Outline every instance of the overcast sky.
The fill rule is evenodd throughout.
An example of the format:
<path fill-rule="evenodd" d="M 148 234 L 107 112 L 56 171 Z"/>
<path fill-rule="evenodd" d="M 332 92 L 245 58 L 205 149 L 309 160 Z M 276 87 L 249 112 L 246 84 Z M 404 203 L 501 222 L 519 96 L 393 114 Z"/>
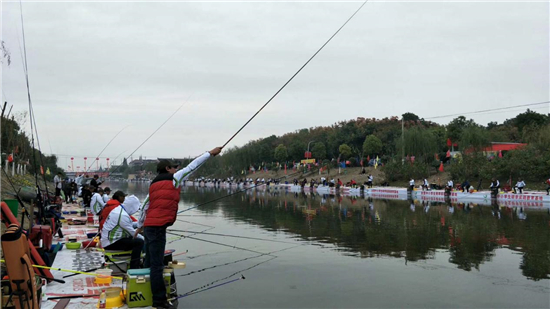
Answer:
<path fill-rule="evenodd" d="M 143 146 L 132 157 L 176 157 L 195 156 L 227 141 L 313 54 L 351 15 L 362 3 L 358 2 L 73 2 L 22 2 L 30 87 L 42 151 L 59 155 L 59 166 L 66 167 L 73 155 L 76 165 L 83 166 L 82 157 L 95 158 L 117 132 L 129 125 L 101 155 L 102 160 L 128 156 L 182 104 L 183 108 Z M 545 101 L 549 101 L 549 2 L 403 2 L 371 1 L 350 22 L 306 67 L 228 146 L 241 146 L 250 140 L 361 117 L 385 118 L 411 112 L 423 118 Z M 2 64 L 2 95 L 16 113 L 29 110 L 22 58 L 20 2 L 2 2 L 2 39 L 11 53 L 12 65 Z M 491 121 L 501 122 L 526 110 L 517 108 L 467 116 L 484 125 Z M 548 104 L 531 108 L 542 113 L 549 113 Z M 433 120 L 446 125 L 454 117 Z"/>

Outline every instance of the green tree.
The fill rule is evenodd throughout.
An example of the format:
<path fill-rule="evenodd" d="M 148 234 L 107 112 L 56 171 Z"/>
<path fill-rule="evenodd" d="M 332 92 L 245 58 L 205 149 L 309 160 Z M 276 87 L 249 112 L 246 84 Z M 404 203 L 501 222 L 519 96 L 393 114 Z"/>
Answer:
<path fill-rule="evenodd" d="M 319 143 L 315 143 L 312 148 L 312 152 L 313 158 L 315 158 L 321 161 L 322 159 L 323 161 L 326 157 L 326 146 L 321 142 L 317 142 Z"/>
<path fill-rule="evenodd" d="M 341 144 L 339 147 L 339 152 L 342 158 L 344 158 L 344 159 L 348 157 L 352 154 L 352 151 L 351 147 L 346 144 Z"/>
<path fill-rule="evenodd" d="M 417 116 L 417 115 L 413 113 L 407 112 L 408 113 L 404 113 L 402 116 L 403 121 L 417 121 L 421 119 Z"/>
<path fill-rule="evenodd" d="M 376 136 L 371 134 L 366 137 L 364 141 L 362 149 L 364 154 L 371 154 L 373 155 L 378 154 L 381 152 L 383 145 L 381 140 Z"/>
<path fill-rule="evenodd" d="M 287 149 L 283 144 L 279 144 L 275 149 L 274 154 L 274 158 L 279 162 L 285 162 L 288 156 Z"/>
<path fill-rule="evenodd" d="M 549 123 L 549 116 L 532 111 L 528 108 L 527 111 L 516 116 L 514 119 L 505 121 L 505 123 L 512 122 L 518 129 L 521 134 L 524 128 L 531 125 L 543 126 Z"/>
<path fill-rule="evenodd" d="M 461 136 L 463 129 L 470 126 L 477 125 L 472 119 L 468 120 L 463 116 L 459 116 L 451 121 L 447 126 L 447 134 L 448 138 L 450 138 L 453 143 L 459 140 Z"/>
<path fill-rule="evenodd" d="M 484 128 L 477 126 L 470 126 L 463 129 L 460 138 L 460 144 L 462 150 L 470 149 L 475 152 L 481 151 L 490 144 L 488 132 Z"/>
<path fill-rule="evenodd" d="M 403 140 L 398 139 L 396 144 L 398 153 L 403 149 L 406 155 L 413 155 L 419 159 L 423 160 L 425 162 L 429 162 L 433 159 L 433 155 L 438 149 L 436 137 L 431 130 L 424 129 L 419 127 L 413 127 L 405 131 Z"/>

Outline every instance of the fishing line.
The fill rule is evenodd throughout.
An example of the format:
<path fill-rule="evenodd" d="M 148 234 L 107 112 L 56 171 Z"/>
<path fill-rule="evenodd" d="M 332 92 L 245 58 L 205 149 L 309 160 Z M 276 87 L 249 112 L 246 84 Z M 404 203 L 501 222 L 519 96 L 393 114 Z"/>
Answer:
<path fill-rule="evenodd" d="M 530 106 L 548 104 L 550 103 L 550 101 L 546 101 L 542 102 L 533 103 L 525 104 L 512 106 L 502 107 L 499 108 L 482 110 L 470 112 L 455 114 L 451 114 L 439 116 L 429 117 L 423 119 L 434 119 L 450 117 L 467 115 L 494 111 L 498 111 L 503 109 L 514 108 Z"/>
<path fill-rule="evenodd" d="M 332 40 L 349 21 L 355 16 L 368 1 L 366 0 L 346 21 L 319 49 L 307 60 L 291 78 L 271 97 L 252 117 L 221 147 L 223 148 L 238 134 L 266 107 L 287 85 L 291 82 L 314 57 Z"/>
<path fill-rule="evenodd" d="M 171 298 L 170 301 L 178 299 L 185 297 L 202 292 L 227 284 L 243 279 L 244 281 L 245 277 L 241 275 L 241 277 L 237 278 L 224 283 L 219 284 L 196 292 L 189 292 L 179 296 Z"/>
<path fill-rule="evenodd" d="M 35 180 L 37 188 L 39 188 L 38 181 L 38 175 L 37 170 L 35 146 L 34 141 L 34 131 L 36 131 L 36 136 L 38 147 L 39 153 L 41 154 L 40 159 L 42 166 L 44 166 L 41 149 L 39 141 L 38 132 L 36 127 L 36 123 L 34 119 L 34 114 L 31 97 L 30 90 L 27 61 L 26 44 L 24 28 L 24 23 L 22 9 L 22 1 L 20 0 L 20 12 L 22 32 L 23 47 L 24 57 L 22 57 L 25 76 L 27 92 L 27 96 L 29 105 L 29 112 L 31 131 L 32 150 L 33 154 L 33 160 L 35 171 Z M 46 193 L 49 199 L 49 194 L 46 179 L 44 172 L 43 177 L 45 183 Z"/>
<path fill-rule="evenodd" d="M 128 126 L 127 126 L 123 128 L 117 133 L 115 135 L 107 144 L 96 157 L 97 158 L 101 156 L 101 155 L 105 150 L 114 140 L 121 132 L 130 126 L 129 124 Z M 83 173 L 87 173 L 89 171 L 92 166 L 92 164 L 90 164 L 90 165 L 86 171 Z"/>
<path fill-rule="evenodd" d="M 203 224 L 193 222 L 184 220 L 182 219 L 177 219 L 177 221 L 183 222 L 196 225 L 208 227 L 213 228 L 214 226 Z M 174 230 L 172 231 L 176 231 L 178 230 Z M 191 232 L 190 230 L 189 232 Z"/>
<path fill-rule="evenodd" d="M 288 244 L 295 244 L 295 243 L 283 241 L 266 239 L 262 238 L 251 237 L 235 235 L 222 234 L 216 233 L 200 232 L 196 232 L 184 230 L 170 229 L 169 231 L 175 232 L 192 233 L 199 234 L 216 236 L 231 237 L 241 238 L 243 239 L 256 240 L 272 242 Z"/>
<path fill-rule="evenodd" d="M 184 105 L 188 103 L 189 99 L 194 95 L 192 93 L 185 101 L 185 102 L 180 105 L 159 127 L 136 148 L 131 154 L 124 158 L 125 159 L 132 156 L 135 152 L 141 148 L 153 135 L 157 132 L 174 116 Z M 112 172 L 109 173 L 113 173 L 117 171 L 122 165 L 123 164 L 119 164 Z"/>
<path fill-rule="evenodd" d="M 203 289 L 215 283 L 232 277 L 245 271 L 249 270 L 258 266 L 264 263 L 266 263 L 278 257 L 279 256 L 272 256 L 271 258 L 246 268 L 238 271 L 230 275 L 220 279 L 214 281 L 203 286 L 190 291 L 182 295 L 186 295 L 191 294 L 196 291 L 199 290 Z M 284 251 L 289 250 L 302 245 L 295 245 L 297 246 L 293 246 L 286 248 L 269 252 L 270 254 Z M 236 261 L 229 264 L 233 264 L 237 262 L 248 260 L 259 257 L 261 257 L 261 255 L 257 256 L 251 257 Z M 182 275 L 179 276 L 186 276 L 196 272 L 200 272 L 209 268 L 205 268 L 201 270 Z M 213 268 L 219 266 L 225 266 L 225 264 L 222 264 L 211 267 L 210 268 Z M 241 273 L 242 279 L 244 279 L 244 275 L 243 277 Z"/>
<path fill-rule="evenodd" d="M 194 240 L 201 241 L 214 244 L 223 246 L 235 249 L 238 249 L 254 253 L 264 255 L 270 255 L 265 253 L 264 253 L 253 250 L 248 249 L 240 247 L 228 245 L 221 243 L 203 239 L 198 238 L 190 236 L 185 236 L 185 238 L 188 238 Z M 170 232 L 167 231 L 166 233 L 174 235 L 180 236 L 182 235 Z"/>
<path fill-rule="evenodd" d="M 190 259 L 193 259 L 202 257 L 206 256 L 222 254 L 234 252 L 235 251 L 218 251 L 220 252 L 208 253 L 193 256 L 189 256 L 186 258 Z"/>

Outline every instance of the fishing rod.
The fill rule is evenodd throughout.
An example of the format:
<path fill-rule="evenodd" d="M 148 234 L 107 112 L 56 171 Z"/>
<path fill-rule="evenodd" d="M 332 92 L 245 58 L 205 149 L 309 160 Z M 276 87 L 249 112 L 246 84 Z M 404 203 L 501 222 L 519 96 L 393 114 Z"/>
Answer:
<path fill-rule="evenodd" d="M 32 267 L 58 271 L 67 272 L 78 274 L 81 274 L 93 276 L 99 276 L 99 274 L 93 273 L 84 272 L 80 271 L 70 270 L 58 268 L 51 267 L 39 265 L 34 265 L 33 263 Z M 122 277 L 110 276 L 111 277 L 115 279 L 120 279 L 120 280 L 124 279 Z M 58 281 L 63 281 L 63 282 L 60 283 L 65 283 L 64 281 L 59 279 L 47 278 L 50 279 Z M 1 259 L 0 262 L 4 262 L 5 264 L 5 260 Z"/>
<path fill-rule="evenodd" d="M 101 156 L 101 155 L 105 150 L 114 140 L 121 132 L 130 126 L 131 125 L 127 125 L 127 126 L 123 128 L 117 133 L 115 135 L 107 144 L 96 157 L 97 158 Z M 84 173 L 87 174 L 88 170 L 89 171 L 92 166 L 92 164 L 90 164 L 90 165 Z"/>
<path fill-rule="evenodd" d="M 258 258 L 264 256 L 269 256 L 272 258 L 268 260 L 270 260 L 279 256 L 274 255 L 272 254 L 292 249 L 298 247 L 306 245 L 307 244 L 302 244 L 293 246 L 281 249 L 272 251 L 264 254 L 264 253 L 257 255 L 249 257 L 244 258 L 230 262 L 228 262 L 207 267 L 194 271 L 185 274 L 179 275 L 177 276 L 182 277 L 192 275 L 192 274 L 201 272 L 223 266 L 234 264 L 245 261 Z M 240 272 L 241 271 L 239 271 L 225 278 L 228 278 Z M 214 254 L 225 253 L 223 252 L 218 252 L 216 253 L 212 253 Z M 206 254 L 204 255 L 200 255 L 200 256 L 211 255 L 213 254 Z M 222 280 L 224 279 L 219 279 Z"/>
<path fill-rule="evenodd" d="M 194 240 L 201 241 L 205 242 L 219 245 L 232 248 L 250 252 L 263 255 L 270 255 L 264 253 L 248 249 L 240 247 L 228 245 L 221 243 L 207 240 L 193 237 L 191 236 L 184 236 L 184 238 L 188 238 Z M 175 233 L 167 231 L 166 233 L 178 236 L 182 236 L 182 235 Z"/>
<path fill-rule="evenodd" d="M 241 273 L 248 270 L 252 269 L 260 265 L 268 262 L 278 257 L 276 256 L 271 257 L 271 258 L 253 265 L 244 269 L 238 271 L 230 275 L 220 279 L 214 281 L 200 287 L 192 290 L 182 295 L 187 295 L 196 294 L 193 292 L 200 290 L 199 293 L 200 292 L 204 291 L 209 289 L 203 289 L 215 283 L 232 277 L 238 274 L 241 274 L 241 279 L 245 279 L 243 275 Z M 297 245 L 299 246 L 294 246 L 277 250 L 271 252 L 269 253 L 273 253 L 285 251 L 296 247 L 301 246 L 302 245 Z M 239 261 L 247 260 L 259 257 L 261 256 L 255 256 L 257 257 L 252 257 L 246 258 Z M 213 288 L 224 284 L 220 284 L 212 287 Z M 236 281 L 238 280 L 232 280 L 231 282 L 226 283 L 230 283 Z M 216 266 L 215 266 L 211 268 L 218 267 Z M 201 271 L 205 270 L 204 268 L 203 270 L 199 270 Z M 224 266 L 222 265 L 217 265 L 220 266 Z"/>
<path fill-rule="evenodd" d="M 45 266 L 37 265 L 32 265 L 32 267 L 41 268 L 46 269 L 59 271 L 64 272 L 68 272 L 72 273 L 79 274 L 94 276 L 99 276 L 99 274 L 93 273 L 84 272 L 80 271 L 70 270 L 58 268 L 49 267 Z M 114 276 L 109 276 L 112 277 L 112 278 L 121 280 L 124 278 L 120 277 Z"/>
<path fill-rule="evenodd" d="M 299 68 L 297 72 L 296 71 L 287 82 L 283 84 L 283 85 L 263 106 L 243 125 L 224 145 L 220 148 L 223 148 L 253 120 L 272 100 L 291 82 L 314 57 L 332 40 L 349 21 L 357 14 L 368 1 L 366 0 L 345 22 L 318 50 Z"/>
<path fill-rule="evenodd" d="M 21 0 L 20 1 L 20 12 L 22 31 L 23 49 L 24 57 L 22 57 L 23 65 L 25 76 L 27 92 L 27 96 L 29 105 L 29 112 L 31 131 L 31 138 L 32 146 L 33 160 L 35 171 L 35 179 L 37 190 L 37 195 L 41 194 L 40 193 L 40 188 L 38 182 L 37 163 L 36 158 L 36 154 L 34 140 L 34 133 L 36 130 L 36 137 L 38 145 L 38 149 L 40 154 L 40 160 L 43 167 L 44 165 L 43 157 L 39 141 L 38 131 L 36 125 L 36 124 L 30 91 L 30 86 L 28 72 L 28 66 L 26 48 L 26 41 L 25 36 L 23 15 L 22 8 L 22 4 Z M 46 190 L 46 194 L 49 200 L 50 195 L 48 189 L 45 173 L 43 173 L 43 178 L 45 185 Z M 39 199 L 42 200 L 41 196 Z"/>
<path fill-rule="evenodd" d="M 255 240 L 265 241 L 272 242 L 288 244 L 295 244 L 295 243 L 283 241 L 275 240 L 261 238 L 242 236 L 237 235 L 221 234 L 217 233 L 199 232 L 184 230 L 172 229 L 170 229 L 167 231 L 176 232 L 191 233 L 216 236 L 230 237 L 246 239 Z"/>
<path fill-rule="evenodd" d="M 160 126 L 143 141 L 131 154 L 126 157 L 123 158 L 126 159 L 130 157 L 145 144 L 148 140 L 166 124 L 183 106 L 188 103 L 189 99 L 193 96 L 194 92 L 193 94 L 189 95 L 187 99 L 166 119 Z M 113 173 L 117 171 L 122 165 L 123 164 L 119 164 L 112 172 L 109 173 Z"/>
<path fill-rule="evenodd" d="M 179 299 L 195 294 L 202 292 L 221 286 L 237 281 L 246 279 L 242 274 L 241 277 L 231 280 L 227 282 L 222 283 L 217 285 L 211 286 L 202 290 L 194 292 L 188 292 L 186 293 L 173 298 L 169 299 L 171 301 Z"/>

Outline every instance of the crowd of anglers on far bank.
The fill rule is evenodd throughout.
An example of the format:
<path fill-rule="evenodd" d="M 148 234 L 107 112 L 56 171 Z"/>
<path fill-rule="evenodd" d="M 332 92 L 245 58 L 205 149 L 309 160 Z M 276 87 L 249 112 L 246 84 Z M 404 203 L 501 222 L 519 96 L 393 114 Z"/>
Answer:
<path fill-rule="evenodd" d="M 345 187 L 358 188 L 363 191 L 367 188 L 373 188 L 374 177 L 369 173 L 367 180 L 361 184 L 352 179 L 344 184 L 339 178 L 335 179 L 329 179 L 322 177 L 318 180 L 312 178 L 308 181 L 307 177 L 301 180 L 294 179 L 293 184 L 297 186 L 314 188 L 315 187 L 324 186 L 333 187 L 337 189 L 345 185 Z M 210 184 L 220 186 L 222 183 L 228 185 L 237 185 L 254 186 L 275 184 L 276 185 L 281 183 L 280 179 L 264 178 L 246 178 L 236 179 L 232 176 L 225 179 L 217 178 L 212 179 L 203 177 L 195 180 L 198 184 Z M 471 193 L 481 190 L 482 179 L 479 180 L 476 188 L 467 180 L 459 184 L 455 184 L 450 178 L 444 186 L 429 182 L 425 177 L 421 182 L 417 189 L 424 190 L 431 190 L 444 189 L 447 196 L 454 190 Z M 522 194 L 527 184 L 520 177 L 514 186 L 506 185 L 502 188 L 505 192 L 513 191 L 514 194 Z M 492 178 L 489 188 L 492 196 L 496 196 L 501 191 L 501 185 L 498 179 Z M 417 188 L 415 179 L 411 178 L 409 182 L 408 191 L 410 192 Z M 545 181 L 546 186 L 547 195 L 550 195 L 550 178 Z M 380 186 L 389 186 L 388 182 L 383 182 Z M 284 181 L 284 184 L 289 184 L 289 181 Z"/>
<path fill-rule="evenodd" d="M 473 192 L 481 190 L 481 185 L 482 182 L 481 178 L 478 182 L 477 189 L 472 185 L 470 183 L 467 179 L 460 184 L 455 185 L 453 180 L 449 179 L 446 184 L 443 188 L 445 190 L 445 194 L 449 195 L 454 189 L 464 192 L 473 193 Z M 504 186 L 503 190 L 506 192 L 513 191 L 514 194 L 523 194 L 523 191 L 526 186 L 525 181 L 520 177 L 513 188 L 509 185 Z M 495 197 L 500 191 L 501 185 L 498 179 L 492 177 L 489 189 L 490 188 L 491 196 Z M 434 184 L 430 184 L 428 180 L 424 178 L 421 185 L 418 189 L 424 190 L 437 189 L 441 189 L 438 185 Z M 415 189 L 415 180 L 411 178 L 408 189 L 409 193 Z M 545 181 L 545 183 L 547 186 L 546 190 L 548 196 L 550 193 L 550 178 Z"/>

